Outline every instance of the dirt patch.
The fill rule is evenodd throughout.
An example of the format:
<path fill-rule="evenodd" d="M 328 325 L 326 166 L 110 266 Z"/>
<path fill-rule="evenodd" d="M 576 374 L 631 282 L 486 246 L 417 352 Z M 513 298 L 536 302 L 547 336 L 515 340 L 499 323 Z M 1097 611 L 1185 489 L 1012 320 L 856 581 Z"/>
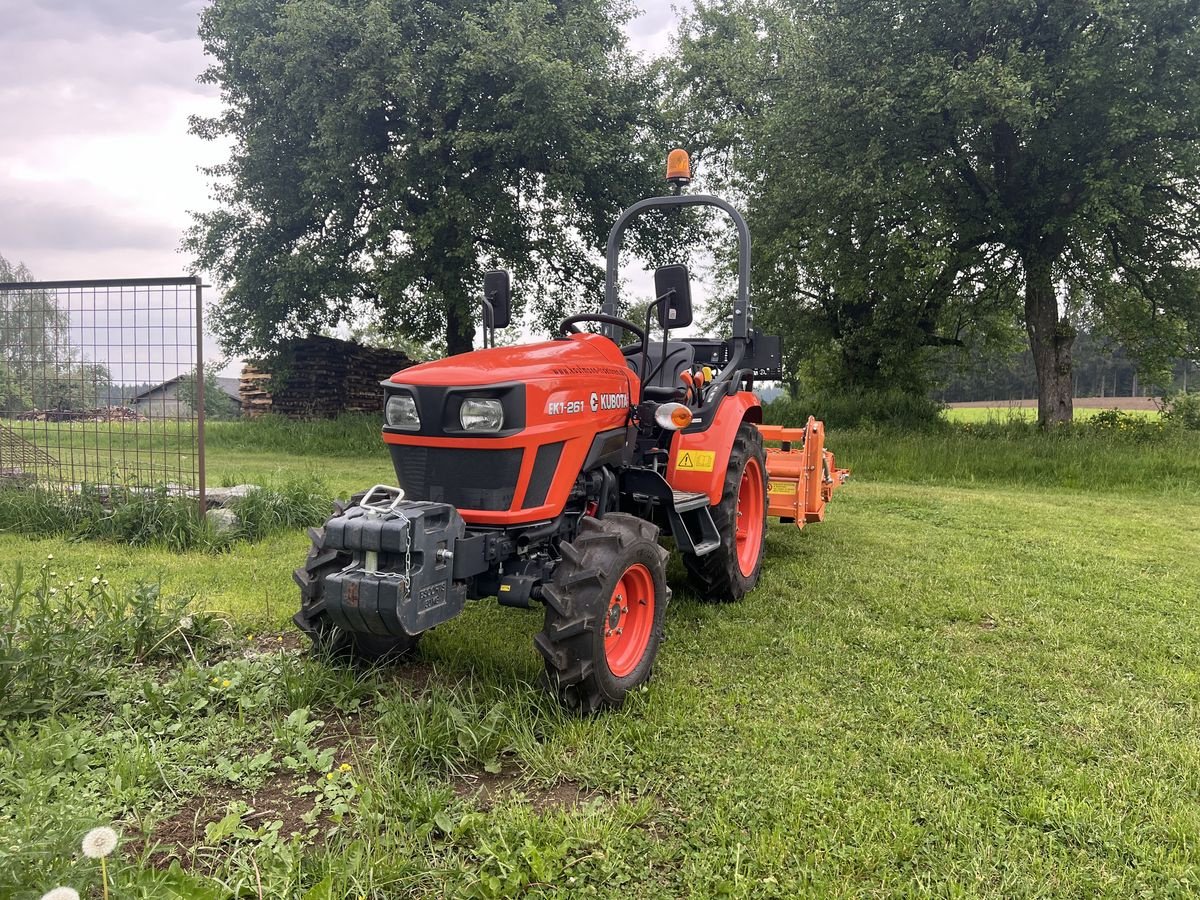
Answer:
<path fill-rule="evenodd" d="M 606 797 L 601 791 L 588 789 L 570 779 L 558 781 L 548 786 L 524 783 L 521 773 L 513 771 L 503 771 L 499 773 L 481 773 L 464 775 L 456 778 L 453 785 L 455 793 L 460 799 L 472 802 L 482 810 L 489 810 L 501 799 L 513 794 L 527 801 L 538 814 L 550 811 L 566 811 L 579 808 L 596 799 Z"/>
<path fill-rule="evenodd" d="M 259 788 L 251 793 L 233 785 L 215 785 L 201 794 L 188 799 L 176 813 L 156 825 L 151 835 L 143 843 L 143 847 L 153 847 L 149 862 L 156 868 L 167 868 L 175 858 L 184 868 L 208 872 L 210 855 L 198 853 L 206 844 L 206 826 L 223 818 L 232 802 L 242 801 L 252 809 L 241 820 L 246 827 L 255 829 L 278 819 L 282 822 L 280 834 L 287 835 L 312 827 L 303 822 L 303 816 L 312 809 L 312 799 L 298 796 L 295 791 L 307 780 L 292 773 L 277 773 Z"/>
<path fill-rule="evenodd" d="M 309 639 L 302 633 L 297 630 L 291 630 L 280 632 L 254 635 L 252 640 L 247 643 L 247 654 L 252 655 L 262 655 L 280 652 L 300 652 L 307 653 L 311 646 Z"/>
<path fill-rule="evenodd" d="M 242 824 L 253 831 L 278 819 L 281 823 L 280 833 L 285 836 L 317 827 L 320 834 L 323 816 L 313 825 L 302 820 L 312 809 L 315 797 L 296 793 L 300 787 L 318 780 L 322 774 L 311 772 L 299 774 L 289 771 L 274 772 L 258 789 L 250 790 L 240 786 L 221 783 L 208 784 L 201 793 L 186 799 L 175 813 L 155 825 L 150 835 L 140 843 L 136 850 L 151 849 L 150 861 L 155 868 L 166 868 L 176 858 L 184 868 L 205 872 L 210 871 L 213 855 L 198 852 L 207 846 L 206 826 L 223 818 L 229 810 L 230 803 L 241 801 L 252 810 L 242 817 Z M 311 742 L 318 749 L 334 748 L 334 768 L 343 763 L 352 763 L 375 744 L 376 738 L 367 732 L 360 716 L 344 716 L 334 711 L 316 711 L 313 716 L 326 724 Z M 244 750 L 243 755 L 252 755 L 263 747 Z"/>
<path fill-rule="evenodd" d="M 390 665 L 386 671 L 390 681 L 416 697 L 426 692 L 431 681 L 435 679 L 436 673 L 433 665 L 423 660 L 405 658 Z"/>

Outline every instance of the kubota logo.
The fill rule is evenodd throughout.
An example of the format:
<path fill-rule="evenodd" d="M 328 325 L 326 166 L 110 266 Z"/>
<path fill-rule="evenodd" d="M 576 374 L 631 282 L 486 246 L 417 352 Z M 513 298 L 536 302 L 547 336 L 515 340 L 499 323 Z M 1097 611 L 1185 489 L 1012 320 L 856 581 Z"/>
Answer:
<path fill-rule="evenodd" d="M 607 410 L 625 409 L 628 405 L 628 395 L 624 393 L 611 393 L 599 394 L 593 393 L 591 396 L 591 408 L 594 413 L 600 409 Z"/>

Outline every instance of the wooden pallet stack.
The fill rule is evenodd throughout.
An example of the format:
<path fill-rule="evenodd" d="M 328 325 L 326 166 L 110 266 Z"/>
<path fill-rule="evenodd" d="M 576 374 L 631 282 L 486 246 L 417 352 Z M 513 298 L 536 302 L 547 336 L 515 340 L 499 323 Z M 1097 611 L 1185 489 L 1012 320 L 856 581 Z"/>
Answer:
<path fill-rule="evenodd" d="M 242 372 L 239 390 L 243 416 L 254 417 L 270 412 L 296 419 L 332 418 L 344 412 L 383 413 L 383 394 L 379 383 L 395 372 L 414 363 L 401 351 L 369 347 L 333 338 L 317 336 L 294 341 L 284 347 L 281 357 L 287 360 L 284 376 L 275 379 L 265 366 L 247 365 Z"/>

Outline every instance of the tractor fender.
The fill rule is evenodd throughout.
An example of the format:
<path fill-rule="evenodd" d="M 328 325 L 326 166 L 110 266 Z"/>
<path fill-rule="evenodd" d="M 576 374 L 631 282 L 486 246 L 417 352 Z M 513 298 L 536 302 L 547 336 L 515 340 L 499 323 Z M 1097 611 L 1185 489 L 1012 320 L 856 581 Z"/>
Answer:
<path fill-rule="evenodd" d="M 762 423 L 762 410 L 759 398 L 749 391 L 739 391 L 720 400 L 711 414 L 711 421 L 700 421 L 676 433 L 672 439 L 666 479 L 673 490 L 708 494 L 711 506 L 720 503 L 727 462 L 738 430 L 743 422 Z"/>

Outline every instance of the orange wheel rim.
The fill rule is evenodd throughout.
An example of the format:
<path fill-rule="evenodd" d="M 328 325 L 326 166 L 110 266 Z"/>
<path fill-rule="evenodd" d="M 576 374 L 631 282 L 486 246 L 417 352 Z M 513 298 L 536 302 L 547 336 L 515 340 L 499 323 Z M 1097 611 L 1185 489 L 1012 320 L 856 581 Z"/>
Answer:
<path fill-rule="evenodd" d="M 604 623 L 604 644 L 606 659 L 613 676 L 624 677 L 633 672 L 644 657 L 652 632 L 655 610 L 655 591 L 653 578 L 648 568 L 641 564 L 634 564 L 625 570 L 614 589 Z"/>
<path fill-rule="evenodd" d="M 736 508 L 736 551 L 739 568 L 743 576 L 750 576 L 756 567 L 763 539 L 763 523 L 764 495 L 762 469 L 757 458 L 751 457 L 747 462 L 739 485 Z"/>

